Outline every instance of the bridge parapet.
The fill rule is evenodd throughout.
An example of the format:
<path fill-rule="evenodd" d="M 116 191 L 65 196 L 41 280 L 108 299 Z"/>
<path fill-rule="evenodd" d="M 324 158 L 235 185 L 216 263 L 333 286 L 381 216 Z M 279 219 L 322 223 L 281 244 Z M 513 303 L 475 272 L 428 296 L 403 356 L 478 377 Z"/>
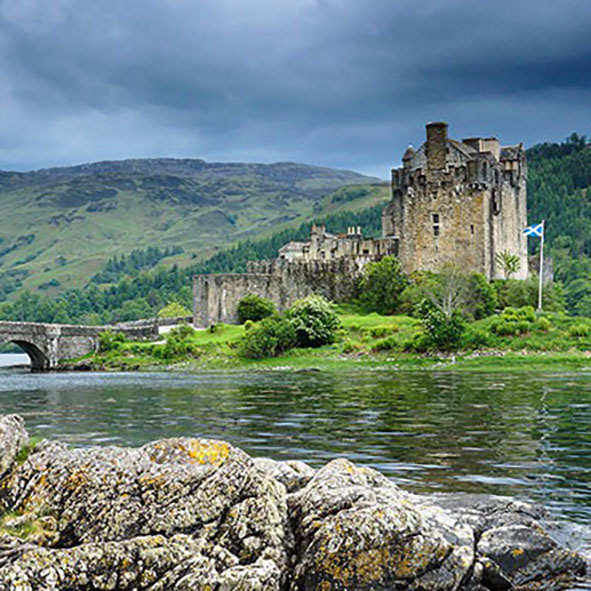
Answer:
<path fill-rule="evenodd" d="M 31 366 L 34 371 L 41 371 L 55 369 L 61 360 L 70 359 L 82 356 L 97 350 L 99 343 L 99 335 L 106 331 L 122 332 L 129 340 L 142 340 L 158 337 L 158 321 L 144 321 L 140 323 L 128 323 L 113 325 L 98 326 L 78 325 L 66 325 L 43 323 L 15 322 L 0 322 L 0 343 L 11 342 L 15 343 L 23 349 L 29 356 L 31 360 Z"/>

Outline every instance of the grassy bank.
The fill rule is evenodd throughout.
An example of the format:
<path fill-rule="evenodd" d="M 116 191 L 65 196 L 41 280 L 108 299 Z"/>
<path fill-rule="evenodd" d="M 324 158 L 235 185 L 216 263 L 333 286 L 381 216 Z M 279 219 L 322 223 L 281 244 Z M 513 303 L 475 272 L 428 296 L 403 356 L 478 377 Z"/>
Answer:
<path fill-rule="evenodd" d="M 424 335 L 420 320 L 407 316 L 382 316 L 375 313 L 361 314 L 342 307 L 339 314 L 342 326 L 333 344 L 313 349 L 292 349 L 277 357 L 259 360 L 245 359 L 240 355 L 239 344 L 248 329 L 244 326 L 218 325 L 207 330 L 193 331 L 188 329 L 171 333 L 158 342 L 129 342 L 115 338 L 111 342 L 103 343 L 103 351 L 69 363 L 64 366 L 102 370 L 204 370 L 285 369 L 302 370 L 314 368 L 332 370 L 356 367 L 484 371 L 554 369 L 591 369 L 591 320 L 552 314 L 526 318 L 519 314 L 506 313 L 467 324 L 459 351 L 446 353 L 424 350 Z"/>

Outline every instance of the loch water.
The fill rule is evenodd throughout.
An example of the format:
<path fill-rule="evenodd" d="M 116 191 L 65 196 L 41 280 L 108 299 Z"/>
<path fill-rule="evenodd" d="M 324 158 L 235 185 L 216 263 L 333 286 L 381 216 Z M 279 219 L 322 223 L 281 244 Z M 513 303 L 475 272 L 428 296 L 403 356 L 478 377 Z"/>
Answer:
<path fill-rule="evenodd" d="M 338 456 L 376 468 L 402 487 L 417 492 L 462 491 L 505 495 L 546 505 L 554 518 L 565 525 L 561 534 L 572 546 L 591 557 L 591 369 L 574 373 L 546 372 L 485 373 L 481 372 L 374 370 L 359 368 L 339 372 L 295 371 L 178 373 L 70 373 L 32 374 L 24 367 L 0 368 L 0 414 L 17 413 L 24 417 L 31 436 L 56 438 L 74 446 L 103 445 L 140 445 L 155 438 L 190 436 L 225 439 L 253 456 L 267 456 L 278 460 L 299 459 L 317 467 Z M 0 366 L 16 362 L 2 357 Z"/>

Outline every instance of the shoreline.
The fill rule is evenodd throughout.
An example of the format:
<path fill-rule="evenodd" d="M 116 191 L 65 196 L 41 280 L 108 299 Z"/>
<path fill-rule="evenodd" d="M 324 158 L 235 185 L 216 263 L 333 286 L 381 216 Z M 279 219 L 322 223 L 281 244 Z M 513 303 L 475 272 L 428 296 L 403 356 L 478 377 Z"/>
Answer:
<path fill-rule="evenodd" d="M 359 368 L 376 371 L 454 371 L 469 372 L 506 371 L 517 372 L 524 371 L 587 370 L 591 372 L 591 352 L 521 352 L 501 351 L 459 352 L 453 355 L 437 355 L 401 354 L 396 356 L 374 355 L 347 356 L 297 350 L 286 355 L 260 360 L 246 360 L 234 357 L 184 360 L 167 363 L 156 363 L 152 360 L 129 357 L 105 362 L 95 356 L 61 364 L 55 372 L 166 372 L 174 373 L 181 372 L 195 373 L 206 372 L 281 371 L 299 373 L 322 371 L 347 371 Z"/>

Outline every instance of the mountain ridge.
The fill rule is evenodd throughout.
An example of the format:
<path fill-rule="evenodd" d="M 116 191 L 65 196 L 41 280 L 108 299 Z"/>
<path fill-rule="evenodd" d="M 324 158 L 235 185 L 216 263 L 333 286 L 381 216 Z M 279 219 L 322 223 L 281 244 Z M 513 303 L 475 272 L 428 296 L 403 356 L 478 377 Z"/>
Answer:
<path fill-rule="evenodd" d="M 166 259 L 164 263 L 186 265 L 213 255 L 219 249 L 242 240 L 298 225 L 314 216 L 369 207 L 387 198 L 384 181 L 352 171 L 290 162 L 265 163 L 215 162 L 185 158 L 107 160 L 66 167 L 55 167 L 20 173 L 0 171 L 0 301 L 18 290 L 27 289 L 56 293 L 67 287 L 82 287 L 111 257 L 154 245 L 183 252 Z"/>

